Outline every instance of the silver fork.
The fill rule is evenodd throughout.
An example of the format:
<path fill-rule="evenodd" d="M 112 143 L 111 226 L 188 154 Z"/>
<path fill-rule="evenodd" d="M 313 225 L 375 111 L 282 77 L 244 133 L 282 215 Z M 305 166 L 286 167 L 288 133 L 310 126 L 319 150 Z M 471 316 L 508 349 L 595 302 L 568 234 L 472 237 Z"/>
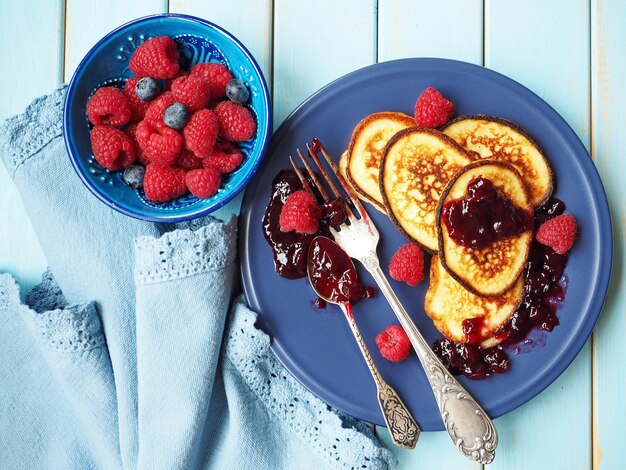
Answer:
<path fill-rule="evenodd" d="M 346 204 L 347 221 L 336 228 L 329 228 L 337 244 L 351 257 L 358 260 L 372 275 L 407 334 L 430 383 L 445 427 L 454 444 L 463 455 L 472 460 L 487 464 L 493 461 L 498 441 L 497 432 L 490 418 L 474 399 L 444 366 L 431 349 L 395 294 L 380 266 L 376 250 L 380 237 L 376 227 L 352 189 L 342 176 L 334 162 L 318 140 L 313 138 L 312 146 L 307 143 L 308 154 L 312 158 L 335 198 L 342 196 L 317 156 L 321 153 L 346 193 L 354 211 Z M 309 183 L 318 190 L 323 200 L 328 202 L 331 198 L 299 149 L 296 150 L 310 177 L 308 181 L 290 157 L 292 165 L 303 181 L 304 188 L 310 191 Z"/>

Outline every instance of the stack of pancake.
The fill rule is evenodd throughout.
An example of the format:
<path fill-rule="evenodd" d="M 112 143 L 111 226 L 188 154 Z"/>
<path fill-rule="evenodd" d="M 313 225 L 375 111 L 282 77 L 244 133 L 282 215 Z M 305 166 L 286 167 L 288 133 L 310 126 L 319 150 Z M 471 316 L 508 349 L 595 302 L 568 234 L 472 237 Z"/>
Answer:
<path fill-rule="evenodd" d="M 493 243 L 481 249 L 464 246 L 450 238 L 446 224 L 442 223 L 442 209 L 447 202 L 465 197 L 469 182 L 479 177 L 490 179 L 499 193 L 530 214 L 550 197 L 553 187 L 552 171 L 544 155 L 532 137 L 518 125 L 505 119 L 483 115 L 461 116 L 451 121 L 439 130 L 415 127 L 413 118 L 402 113 L 380 112 L 366 117 L 355 127 L 348 148 L 340 158 L 340 169 L 359 197 L 387 215 L 400 232 L 432 254 L 430 270 L 430 283 L 425 299 L 425 310 L 441 333 L 450 340 L 461 343 L 467 340 L 462 326 L 466 319 L 481 317 L 480 344 L 489 348 L 499 342 L 497 331 L 509 318 L 522 300 L 524 280 L 523 273 L 533 238 L 532 230 Z"/>

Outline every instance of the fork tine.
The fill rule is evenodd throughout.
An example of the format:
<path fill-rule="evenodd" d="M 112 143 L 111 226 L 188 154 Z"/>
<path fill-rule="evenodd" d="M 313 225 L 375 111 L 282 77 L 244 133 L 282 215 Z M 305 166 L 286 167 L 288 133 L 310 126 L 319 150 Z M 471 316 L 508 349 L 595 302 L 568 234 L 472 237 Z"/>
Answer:
<path fill-rule="evenodd" d="M 292 156 L 289 156 L 289 159 L 292 166 L 294 170 L 301 182 L 305 190 L 315 197 L 317 199 L 308 182 L 304 176 L 301 170 L 296 164 Z"/>
<path fill-rule="evenodd" d="M 310 165 L 306 160 L 304 156 L 299 148 L 297 148 L 297 152 L 299 157 L 313 181 L 314 185 L 319 192 L 325 202 L 331 200 L 327 192 L 324 188 L 316 173 L 313 170 Z"/>
<path fill-rule="evenodd" d="M 341 196 L 337 188 L 330 178 L 326 170 L 322 165 L 317 155 L 313 150 L 308 143 L 306 145 L 308 153 L 313 160 L 331 189 L 336 198 Z"/>
<path fill-rule="evenodd" d="M 339 169 L 334 162 L 324 147 L 318 139 L 313 139 L 315 146 L 318 146 L 323 156 L 335 174 L 340 183 L 359 215 L 363 219 L 368 220 L 369 218 L 365 209 L 351 187 L 345 180 Z M 312 151 L 307 144 L 310 153 L 314 153 Z"/>

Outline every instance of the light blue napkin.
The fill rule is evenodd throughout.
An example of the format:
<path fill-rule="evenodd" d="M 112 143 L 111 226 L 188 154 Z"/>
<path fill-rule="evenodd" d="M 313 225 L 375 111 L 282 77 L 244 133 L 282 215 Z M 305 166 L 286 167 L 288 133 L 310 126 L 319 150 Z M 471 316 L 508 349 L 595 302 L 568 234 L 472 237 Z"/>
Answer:
<path fill-rule="evenodd" d="M 61 118 L 65 86 L 33 102 L 25 114 L 6 121 L 0 129 L 0 145 L 6 165 L 19 190 L 49 264 L 41 283 L 20 302 L 19 288 L 10 274 L 0 275 L 0 468 L 54 469 L 58 468 L 151 469 L 229 468 L 389 468 L 396 463 L 390 452 L 381 446 L 366 425 L 332 409 L 308 392 L 282 367 L 269 349 L 270 338 L 255 327 L 256 314 L 249 310 L 241 297 L 233 300 L 239 274 L 236 258 L 236 220 L 225 223 L 209 218 L 175 226 L 137 221 L 111 210 L 91 195 L 73 172 L 63 144 Z"/>

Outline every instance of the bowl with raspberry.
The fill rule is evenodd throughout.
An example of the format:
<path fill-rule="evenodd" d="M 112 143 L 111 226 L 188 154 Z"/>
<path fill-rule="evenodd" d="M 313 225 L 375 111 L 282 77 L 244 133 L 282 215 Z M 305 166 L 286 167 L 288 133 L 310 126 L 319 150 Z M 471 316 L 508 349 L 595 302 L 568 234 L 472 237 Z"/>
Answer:
<path fill-rule="evenodd" d="M 184 15 L 164 14 L 140 18 L 119 27 L 102 38 L 84 57 L 68 85 L 64 109 L 64 134 L 67 151 L 74 169 L 87 188 L 101 201 L 125 215 L 155 222 L 177 222 L 206 215 L 221 207 L 240 193 L 255 173 L 263 157 L 271 131 L 271 102 L 263 73 L 254 58 L 237 38 L 221 27 L 200 18 Z"/>

